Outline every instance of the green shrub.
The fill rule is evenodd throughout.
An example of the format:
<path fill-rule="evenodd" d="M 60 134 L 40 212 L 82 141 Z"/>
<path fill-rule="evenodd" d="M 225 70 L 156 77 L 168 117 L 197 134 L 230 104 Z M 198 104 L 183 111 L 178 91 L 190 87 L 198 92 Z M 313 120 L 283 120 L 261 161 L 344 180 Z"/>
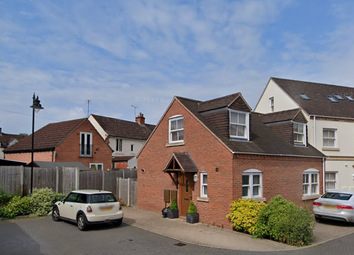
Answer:
<path fill-rule="evenodd" d="M 1 207 L 7 204 L 13 197 L 13 195 L 11 194 L 5 193 L 1 187 L 0 190 L 0 207 Z"/>
<path fill-rule="evenodd" d="M 172 199 L 171 203 L 169 207 L 170 210 L 178 210 L 178 207 L 175 199 Z"/>
<path fill-rule="evenodd" d="M 37 215 L 40 216 L 47 215 L 52 209 L 55 202 L 65 197 L 65 194 L 56 193 L 51 189 L 47 188 L 44 188 L 40 189 L 33 189 L 32 196 L 31 194 L 30 198 L 33 204 L 32 213 Z"/>
<path fill-rule="evenodd" d="M 197 214 L 197 212 L 198 214 L 197 209 L 193 201 L 191 201 L 189 206 L 188 211 L 187 213 L 190 214 Z"/>
<path fill-rule="evenodd" d="M 263 208 L 259 215 L 259 217 L 255 233 L 257 237 L 264 238 L 269 238 L 281 242 L 297 246 L 309 245 L 312 239 L 314 224 L 314 217 L 308 210 L 299 208 L 293 203 L 284 199 L 281 195 L 273 197 L 268 205 Z"/>
<path fill-rule="evenodd" d="M 261 202 L 257 202 L 252 199 L 238 199 L 237 201 L 233 201 L 230 206 L 230 212 L 226 216 L 231 222 L 234 229 L 238 231 L 242 231 L 253 235 L 256 230 L 256 225 L 258 220 L 258 216 L 260 212 L 265 205 L 265 203 Z"/>
<path fill-rule="evenodd" d="M 31 201 L 29 197 L 26 197 L 14 196 L 6 205 L 0 208 L 0 217 L 7 218 L 13 218 L 20 215 L 26 215 L 30 214 L 32 209 L 32 205 Z"/>

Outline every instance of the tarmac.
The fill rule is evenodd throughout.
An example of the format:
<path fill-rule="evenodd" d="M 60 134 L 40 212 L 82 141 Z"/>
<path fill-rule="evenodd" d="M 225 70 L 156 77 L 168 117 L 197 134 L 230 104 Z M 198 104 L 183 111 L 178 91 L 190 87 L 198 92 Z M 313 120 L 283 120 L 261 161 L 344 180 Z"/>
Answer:
<path fill-rule="evenodd" d="M 209 247 L 235 250 L 254 251 L 280 251 L 301 249 L 305 247 L 297 247 L 278 242 L 271 240 L 254 238 L 250 235 L 245 233 L 234 231 L 230 229 L 221 228 L 202 223 L 197 223 L 193 224 L 187 223 L 183 218 L 175 219 L 163 218 L 161 213 L 157 213 L 143 210 L 131 207 L 123 207 L 124 214 L 124 218 L 123 222 L 136 227 L 177 240 L 182 243 L 200 245 Z M 317 245 L 354 233 L 354 226 L 339 222 L 326 222 L 324 223 L 316 223 L 311 246 Z"/>

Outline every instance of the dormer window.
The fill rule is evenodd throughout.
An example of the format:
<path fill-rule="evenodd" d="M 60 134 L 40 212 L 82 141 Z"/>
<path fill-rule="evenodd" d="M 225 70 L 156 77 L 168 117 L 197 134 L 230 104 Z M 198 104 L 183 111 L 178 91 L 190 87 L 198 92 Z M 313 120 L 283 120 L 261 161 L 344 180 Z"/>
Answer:
<path fill-rule="evenodd" d="M 184 140 L 184 120 L 182 115 L 177 115 L 179 116 L 174 116 L 169 119 L 169 143 L 174 143 L 183 142 Z"/>
<path fill-rule="evenodd" d="M 231 110 L 229 111 L 230 115 L 230 128 L 229 130 L 230 134 L 230 138 L 243 139 L 249 140 L 249 113 L 242 112 Z"/>
<path fill-rule="evenodd" d="M 294 139 L 294 143 L 295 145 L 299 145 L 306 146 L 306 124 L 300 123 L 293 123 L 293 129 Z"/>

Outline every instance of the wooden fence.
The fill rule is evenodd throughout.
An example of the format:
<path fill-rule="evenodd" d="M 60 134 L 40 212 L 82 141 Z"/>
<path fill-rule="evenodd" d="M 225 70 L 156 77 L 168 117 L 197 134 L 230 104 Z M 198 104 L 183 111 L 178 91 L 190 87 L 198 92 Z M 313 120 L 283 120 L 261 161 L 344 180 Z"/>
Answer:
<path fill-rule="evenodd" d="M 136 206 L 137 196 L 137 174 L 136 169 L 121 169 L 110 171 L 96 171 L 92 170 L 88 171 L 81 171 L 77 168 L 73 167 L 58 167 L 54 168 L 33 168 L 33 188 L 50 188 L 59 193 L 68 193 L 72 190 L 79 189 L 94 189 L 105 190 L 113 192 L 119 200 L 123 201 L 128 206 Z M 24 196 L 29 194 L 31 178 L 30 167 L 16 166 L 0 166 L 0 187 L 4 192 Z"/>

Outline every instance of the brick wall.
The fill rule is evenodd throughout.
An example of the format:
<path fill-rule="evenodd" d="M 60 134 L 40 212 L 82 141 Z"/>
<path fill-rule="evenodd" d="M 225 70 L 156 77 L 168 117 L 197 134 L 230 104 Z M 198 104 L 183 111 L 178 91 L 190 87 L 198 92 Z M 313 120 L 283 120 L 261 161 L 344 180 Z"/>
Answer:
<path fill-rule="evenodd" d="M 103 163 L 103 170 L 112 169 L 112 151 L 88 120 L 87 120 L 82 124 L 75 130 L 61 143 L 56 147 L 56 162 L 80 162 L 89 167 L 90 163 Z M 92 133 L 92 157 L 84 157 L 80 156 L 80 132 L 85 132 Z"/>
<path fill-rule="evenodd" d="M 31 161 L 31 152 L 27 152 L 29 153 L 8 153 L 5 155 L 6 159 L 11 160 L 20 161 L 28 163 L 32 162 Z M 46 152 L 35 152 L 34 155 L 34 161 L 52 161 L 53 153 L 52 151 L 48 151 Z"/>
<path fill-rule="evenodd" d="M 225 216 L 227 214 L 232 197 L 232 153 L 227 149 L 201 124 L 187 111 L 182 107 L 178 101 L 174 101 L 170 109 L 164 117 L 160 121 L 159 125 L 141 153 L 138 158 L 138 207 L 143 209 L 157 212 L 161 212 L 165 205 L 163 194 L 163 189 L 177 189 L 168 173 L 162 173 L 173 152 L 188 152 L 194 162 L 200 171 L 204 171 L 208 173 L 208 190 L 209 202 L 202 202 L 197 200 L 200 195 L 200 177 L 198 173 L 198 181 L 194 185 L 194 189 L 192 197 L 200 214 L 200 221 L 213 225 L 225 227 L 229 224 Z M 175 115 L 184 115 L 184 145 L 180 146 L 166 146 L 168 143 L 168 132 L 169 118 Z M 140 171 L 144 168 L 144 172 Z"/>

